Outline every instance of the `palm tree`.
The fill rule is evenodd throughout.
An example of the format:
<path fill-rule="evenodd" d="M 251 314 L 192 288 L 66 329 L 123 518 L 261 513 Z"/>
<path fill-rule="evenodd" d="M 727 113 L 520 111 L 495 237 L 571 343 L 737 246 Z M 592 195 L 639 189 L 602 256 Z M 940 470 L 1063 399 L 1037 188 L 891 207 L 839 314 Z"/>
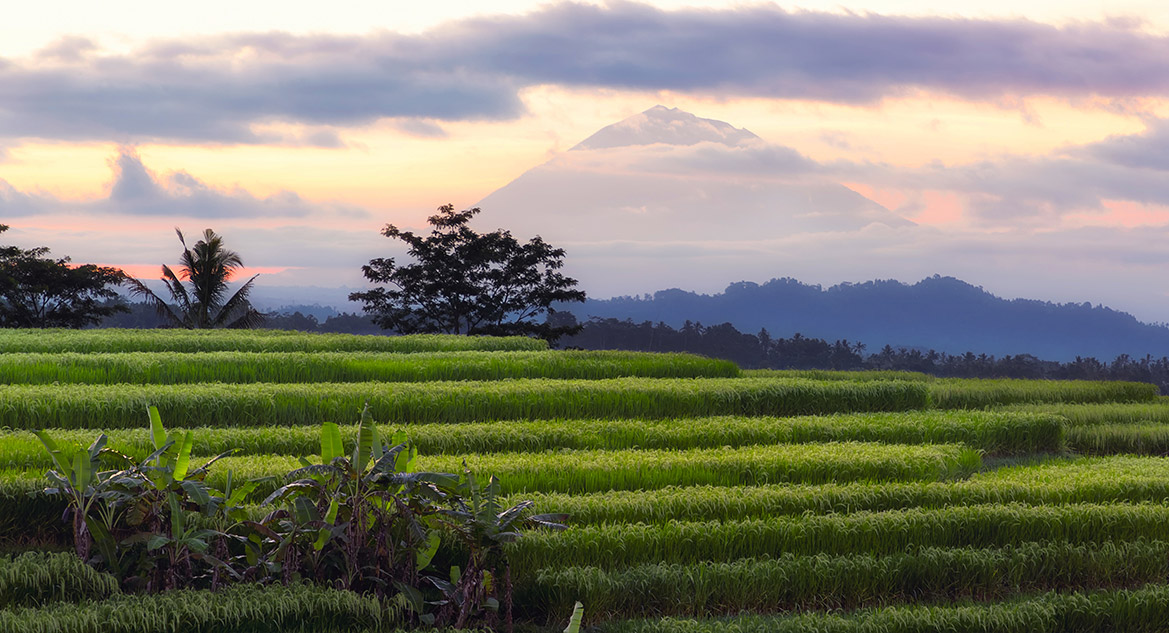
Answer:
<path fill-rule="evenodd" d="M 257 275 L 252 277 L 224 302 L 228 289 L 227 282 L 243 264 L 239 254 L 223 247 L 222 237 L 209 228 L 204 231 L 203 239 L 188 248 L 181 231 L 176 227 L 176 232 L 184 248 L 181 258 L 181 265 L 178 275 L 166 265 L 162 265 L 162 279 L 176 305 L 168 304 L 137 279 L 130 278 L 131 291 L 156 308 L 158 314 L 174 326 L 192 329 L 209 328 L 252 328 L 262 323 L 263 315 L 254 309 L 247 299 Z M 189 281 L 190 290 L 184 285 L 183 280 Z"/>

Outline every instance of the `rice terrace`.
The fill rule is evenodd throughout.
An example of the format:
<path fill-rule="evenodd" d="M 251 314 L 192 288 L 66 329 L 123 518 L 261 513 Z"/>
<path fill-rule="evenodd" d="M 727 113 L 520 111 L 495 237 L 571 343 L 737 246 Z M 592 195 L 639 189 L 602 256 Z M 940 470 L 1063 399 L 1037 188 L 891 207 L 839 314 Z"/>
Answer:
<path fill-rule="evenodd" d="M 1152 385 L 1135 383 L 944 379 L 913 373 L 741 370 L 730 362 L 683 354 L 554 350 L 527 337 L 318 335 L 278 331 L 0 330 L 0 632 L 9 633 L 388 631 L 440 628 L 561 631 L 583 604 L 582 629 L 608 633 L 1011 631 L 1155 631 L 1169 628 L 1169 404 Z"/>

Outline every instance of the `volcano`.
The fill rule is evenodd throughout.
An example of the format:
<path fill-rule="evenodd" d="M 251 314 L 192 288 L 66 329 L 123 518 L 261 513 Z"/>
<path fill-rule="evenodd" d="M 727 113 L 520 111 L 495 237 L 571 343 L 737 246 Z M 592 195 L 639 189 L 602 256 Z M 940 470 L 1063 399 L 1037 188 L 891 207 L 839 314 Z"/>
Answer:
<path fill-rule="evenodd" d="M 877 203 L 825 176 L 820 165 L 787 147 L 769 144 L 748 130 L 672 108 L 656 106 L 595 132 L 568 151 L 533 169 L 478 202 L 484 224 L 506 227 L 518 235 L 538 234 L 551 241 L 588 242 L 621 240 L 631 242 L 666 242 L 764 240 L 788 237 L 794 234 L 856 231 L 874 224 L 901 228 L 913 224 Z"/>

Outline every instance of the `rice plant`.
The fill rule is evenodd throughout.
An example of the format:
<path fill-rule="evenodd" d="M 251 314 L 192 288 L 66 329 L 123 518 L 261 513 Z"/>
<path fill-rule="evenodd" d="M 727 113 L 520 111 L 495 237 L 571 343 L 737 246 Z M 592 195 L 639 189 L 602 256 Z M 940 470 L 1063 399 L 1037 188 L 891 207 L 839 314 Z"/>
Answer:
<path fill-rule="evenodd" d="M 951 600 L 976 597 L 982 600 L 1004 599 L 1018 593 L 1057 589 L 1070 590 L 1123 587 L 1162 581 L 1169 572 L 1169 543 L 1156 540 L 1088 545 L 1057 543 L 1028 543 L 1000 548 L 917 548 L 901 553 L 886 555 L 809 556 L 783 555 L 772 558 L 686 564 L 657 563 L 610 570 L 593 567 L 555 567 L 540 571 L 524 592 L 529 603 L 548 611 L 565 612 L 579 599 L 597 619 L 675 615 L 700 617 L 746 611 L 763 613 L 801 609 L 850 609 L 876 605 Z"/>
<path fill-rule="evenodd" d="M 1164 527 L 1169 521 L 1169 507 L 1158 504 L 1081 504 L 1058 506 L 1027 506 L 1008 503 L 938 508 L 915 508 L 873 512 L 810 515 L 722 521 L 669 522 L 661 524 L 605 524 L 580 526 L 566 532 L 534 533 L 513 545 L 508 555 L 517 569 L 531 570 L 564 566 L 591 566 L 608 569 L 651 563 L 690 563 L 793 554 L 803 555 L 892 554 L 916 547 L 1000 547 L 1025 542 L 1055 541 L 1078 544 L 1146 539 L 1154 540 L 1165 535 Z"/>
<path fill-rule="evenodd" d="M 232 632 L 236 631 L 265 632 L 342 633 L 389 630 L 397 623 L 405 624 L 404 610 L 399 602 L 391 601 L 382 602 L 374 596 L 298 584 L 267 586 L 244 584 L 230 586 L 217 592 L 185 590 L 145 596 L 117 595 L 104 600 L 54 604 L 43 607 L 0 610 L 0 631 L 12 633 L 170 633 L 177 631 Z"/>
<path fill-rule="evenodd" d="M 249 351 L 253 352 L 376 351 L 401 353 L 472 350 L 547 350 L 547 343 L 543 340 L 524 337 L 498 337 L 428 334 L 397 336 L 359 335 L 331 333 L 310 333 L 276 330 L 203 330 L 161 329 L 155 330 L 111 329 L 76 330 L 66 329 L 2 329 L 0 333 L 0 353 L 49 353 L 76 352 L 80 353 Z"/>
<path fill-rule="evenodd" d="M 847 442 L 822 444 L 762 446 L 683 450 L 573 451 L 455 455 L 419 455 L 418 469 L 432 472 L 461 473 L 464 463 L 474 472 L 499 477 L 503 493 L 538 490 L 582 493 L 607 490 L 659 488 L 672 485 L 752 485 L 780 481 L 795 482 L 931 480 L 955 477 L 975 471 L 980 465 L 979 452 L 957 445 L 910 446 Z M 222 485 L 229 470 L 236 479 L 261 481 L 255 494 L 260 498 L 282 483 L 278 478 L 301 465 L 295 456 L 249 455 L 223 458 L 206 480 L 213 488 Z M 39 470 L 10 475 L 0 472 L 0 482 L 40 479 Z"/>
<path fill-rule="evenodd" d="M 703 619 L 658 618 L 618 621 L 602 624 L 601 633 L 896 633 L 938 631 L 953 633 L 1113 633 L 1120 630 L 1129 633 L 1158 633 L 1169 628 L 1169 585 L 1151 584 L 1130 590 L 1111 590 L 1071 593 L 1051 592 L 1025 596 L 1000 603 L 978 603 L 880 607 L 846 614 L 826 612 L 774 616 L 766 615 L 738 614 L 734 618 Z"/>
<path fill-rule="evenodd" d="M 570 513 L 574 525 L 602 523 L 661 523 L 674 520 L 683 521 L 731 520 L 811 513 L 838 513 L 1002 503 L 1037 505 L 1078 503 L 1161 502 L 1169 498 L 1169 460 L 1134 457 L 1110 457 L 1047 462 L 1043 465 L 1008 468 L 976 474 L 965 480 L 941 482 L 867 482 L 815 484 L 775 484 L 741 487 L 704 486 L 606 492 L 578 495 L 546 492 L 526 495 L 543 510 Z"/>
<path fill-rule="evenodd" d="M 620 378 L 601 380 L 514 380 L 481 382 L 268 384 L 116 385 L 0 385 L 0 425 L 15 429 L 73 428 L 137 428 L 148 405 L 157 405 L 164 419 L 179 427 L 291 426 L 353 420 L 368 402 L 373 416 L 384 423 L 461 422 L 512 419 L 675 417 L 722 415 L 804 415 L 856 411 L 896 411 L 925 407 L 928 395 L 924 385 L 906 382 L 818 382 L 796 379 L 706 378 L 689 379 Z"/>
<path fill-rule="evenodd" d="M 1071 426 L 1086 426 L 1135 424 L 1169 424 L 1169 398 L 1162 397 L 1151 401 L 1127 403 L 1099 403 L 1079 404 L 1053 403 L 1038 405 L 1033 404 L 1015 405 L 1000 408 L 1006 411 L 1029 412 L 1046 412 L 1064 417 Z"/>
<path fill-rule="evenodd" d="M 899 380 L 925 382 L 937 380 L 934 376 L 919 372 L 888 370 L 789 370 L 767 369 L 753 369 L 743 371 L 743 376 L 762 377 L 802 378 L 818 380 L 868 381 L 875 380 Z"/>
<path fill-rule="evenodd" d="M 1060 451 L 1064 448 L 1062 419 L 1052 415 L 991 412 L 916 411 L 903 413 L 847 414 L 786 418 L 729 416 L 675 419 L 509 421 L 436 425 L 418 424 L 394 425 L 393 430 L 403 430 L 419 450 L 425 455 L 504 452 L 529 452 L 564 449 L 609 449 L 645 448 L 680 449 L 835 441 L 864 441 L 906 444 L 929 443 L 962 443 L 990 454 L 1011 454 Z M 193 454 L 212 456 L 236 448 L 242 454 L 304 455 L 316 452 L 319 442 L 319 428 L 309 427 L 193 428 Z M 36 437 L 29 431 L 0 431 L 0 468 L 50 467 L 51 461 Z M 148 429 L 119 429 L 108 433 L 110 447 L 139 459 L 155 449 Z M 92 441 L 92 430 L 65 430 L 53 432 L 56 440 L 81 445 Z M 339 427 L 344 444 L 351 448 L 358 434 L 356 424 Z"/>
<path fill-rule="evenodd" d="M 945 409 L 978 409 L 994 406 L 1019 404 L 1056 403 L 1108 403 L 1149 402 L 1158 399 L 1159 389 L 1154 385 L 1145 383 L 1090 381 L 1056 381 L 1001 379 L 963 379 L 949 378 L 928 382 L 933 406 Z"/>
<path fill-rule="evenodd" d="M 657 354 L 617 351 L 478 351 L 398 353 L 383 352 L 230 352 L 179 353 L 175 352 L 81 353 L 0 353 L 0 384 L 57 384 L 74 383 L 97 384 L 183 384 L 207 382 L 245 383 L 400 382 L 463 380 L 494 380 L 524 378 L 594 379 L 630 376 L 659 378 L 736 377 L 740 372 L 733 363 L 689 354 Z"/>
<path fill-rule="evenodd" d="M 98 600 L 120 593 L 117 580 L 112 576 L 96 571 L 71 553 L 27 552 L 16 556 L 0 554 L 0 610 L 21 606 L 36 606 L 59 601 L 74 602 L 88 600 Z"/>
<path fill-rule="evenodd" d="M 1165 456 L 1169 454 L 1169 424 L 1108 424 L 1088 426 L 1073 426 L 1066 431 L 1069 448 L 1078 453 L 1092 455 L 1128 454 Z"/>

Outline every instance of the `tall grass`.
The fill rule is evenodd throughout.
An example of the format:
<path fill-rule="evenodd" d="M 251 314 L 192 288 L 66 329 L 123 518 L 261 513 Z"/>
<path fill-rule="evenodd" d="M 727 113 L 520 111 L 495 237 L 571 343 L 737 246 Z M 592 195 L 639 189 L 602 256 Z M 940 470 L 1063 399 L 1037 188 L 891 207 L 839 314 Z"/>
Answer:
<path fill-rule="evenodd" d="M 76 352 L 80 353 L 249 351 L 254 352 L 375 351 L 402 353 L 473 350 L 547 350 L 546 341 L 524 337 L 501 337 L 425 334 L 397 336 L 359 335 L 331 333 L 310 333 L 276 330 L 93 329 L 89 330 L 52 329 L 0 329 L 0 353 L 47 353 Z"/>
<path fill-rule="evenodd" d="M 865 606 L 972 598 L 1000 600 L 1019 593 L 1054 589 L 1071 590 L 1124 587 L 1163 580 L 1169 572 L 1169 544 L 1159 541 L 1091 544 L 1029 543 L 996 549 L 954 548 L 922 548 L 892 555 L 803 556 L 781 555 L 773 559 L 745 559 L 732 562 L 707 562 L 683 565 L 664 563 L 643 565 L 609 571 L 594 567 L 561 567 L 542 570 L 526 590 L 520 604 L 538 604 L 544 609 L 562 613 L 578 600 L 590 606 L 594 619 L 671 615 L 704 616 L 750 611 L 763 613 L 800 609 L 851 609 Z"/>
<path fill-rule="evenodd" d="M 1056 541 L 1079 544 L 1145 539 L 1154 540 L 1165 535 L 1165 526 L 1169 521 L 1169 507 L 1158 504 L 1129 505 L 1125 504 L 1049 506 L 1027 506 L 1007 504 L 924 509 L 918 508 L 880 512 L 795 516 L 727 521 L 671 522 L 657 525 L 635 524 L 610 524 L 579 526 L 563 532 L 533 532 L 512 545 L 508 558 L 517 569 L 531 570 L 548 567 L 589 566 L 610 569 L 649 563 L 690 563 L 797 554 L 802 555 L 893 554 L 914 547 L 1000 547 L 1025 542 Z"/>
<path fill-rule="evenodd" d="M 1029 412 L 1041 411 L 1065 417 L 1071 426 L 1088 426 L 1130 424 L 1169 424 L 1169 398 L 1162 397 L 1148 402 L 1120 403 L 1072 404 L 1015 405 L 1001 408 L 1008 411 Z"/>
<path fill-rule="evenodd" d="M 658 490 L 617 491 L 582 495 L 554 493 L 523 494 L 523 498 L 533 500 L 541 512 L 569 512 L 574 525 L 605 523 L 660 523 L 673 520 L 688 521 L 730 520 L 810 513 L 834 513 L 893 510 L 901 508 L 939 508 L 948 506 L 1003 503 L 1038 505 L 1078 503 L 1161 502 L 1169 498 L 1169 460 L 1134 457 L 1108 457 L 1049 462 L 1043 465 L 1007 468 L 976 474 L 967 479 L 953 482 L 899 482 L 804 485 L 778 484 L 744 487 L 670 487 Z"/>
<path fill-rule="evenodd" d="M 97 602 L 57 603 L 46 607 L 0 610 L 0 631 L 7 633 L 171 633 L 178 631 L 267 633 L 339 633 L 385 631 L 401 620 L 400 610 L 374 597 L 351 592 L 300 585 L 263 587 L 245 584 L 229 586 L 216 592 L 185 590 L 142 596 L 119 595 Z"/>
<path fill-rule="evenodd" d="M 1021 380 L 1009 379 L 964 379 L 946 378 L 927 383 L 934 406 L 945 409 L 979 409 L 988 407 L 1014 404 L 1148 402 L 1158 399 L 1159 389 L 1153 384 L 1129 382 Z"/>
<path fill-rule="evenodd" d="M 732 362 L 685 354 L 656 354 L 616 351 L 479 351 L 399 353 L 375 352 L 233 352 L 178 353 L 174 352 L 87 353 L 0 353 L 0 384 L 44 384 L 63 383 L 108 384 L 184 384 L 206 382 L 244 383 L 407 382 L 458 380 L 494 380 L 524 378 L 593 379 L 629 376 L 660 378 L 737 377 L 740 371 Z"/>
<path fill-rule="evenodd" d="M 1169 424 L 1112 424 L 1114 425 L 1076 426 L 1067 429 L 1068 447 L 1072 450 L 1082 454 L 1095 455 L 1129 454 L 1162 456 L 1169 455 Z"/>
<path fill-rule="evenodd" d="M 51 553 L 29 552 L 16 556 L 0 554 L 0 609 L 9 609 L 19 606 L 34 606 L 60 601 L 98 600 L 120 593 L 117 578 L 97 571 L 71 553 Z"/>
<path fill-rule="evenodd" d="M 419 455 L 418 466 L 421 470 L 461 474 L 464 462 L 475 474 L 498 476 L 503 493 L 540 490 L 578 493 L 626 489 L 650 489 L 673 485 L 714 485 L 733 486 L 782 481 L 797 482 L 927 480 L 955 477 L 978 469 L 980 460 L 978 452 L 958 445 L 911 446 L 849 443 L 762 446 L 683 450 L 572 451 L 457 455 Z M 213 485 L 223 485 L 229 469 L 235 478 L 264 480 L 255 494 L 261 498 L 281 483 L 277 478 L 300 466 L 295 457 L 255 455 L 220 459 L 207 481 Z M 22 478 L 39 476 L 33 471 Z"/>
<path fill-rule="evenodd" d="M 488 382 L 383 383 L 128 385 L 0 385 L 0 425 L 16 429 L 70 428 L 140 428 L 147 405 L 156 405 L 170 426 L 253 426 L 318 424 L 323 421 L 345 422 L 354 419 L 367 401 L 375 419 L 393 423 L 463 422 L 510 419 L 674 417 L 721 415 L 802 415 L 855 411 L 892 411 L 922 408 L 928 403 L 924 385 L 905 382 L 818 382 L 795 379 L 703 378 L 693 379 L 622 378 L 601 380 L 515 380 Z"/>
<path fill-rule="evenodd" d="M 1169 585 L 1155 584 L 1134 589 L 1075 593 L 1052 592 L 1028 596 L 1002 603 L 908 606 L 890 606 L 844 614 L 823 612 L 782 616 L 739 614 L 732 618 L 703 620 L 668 618 L 618 621 L 607 623 L 600 629 L 601 633 L 906 633 L 914 632 L 989 633 L 1159 633 L 1169 629 Z"/>
<path fill-rule="evenodd" d="M 1051 415 L 986 412 L 917 411 L 902 413 L 855 414 L 788 418 L 728 416 L 658 420 L 563 420 L 513 421 L 435 425 L 399 425 L 423 455 L 504 452 L 527 452 L 563 449 L 610 449 L 645 448 L 680 449 L 835 441 L 865 441 L 906 444 L 929 443 L 962 443 L 992 454 L 1007 454 L 1060 451 L 1064 448 L 1062 419 Z M 194 455 L 214 455 L 237 448 L 244 454 L 308 455 L 319 452 L 320 430 L 315 426 L 294 427 L 220 428 L 193 428 Z M 36 436 L 27 431 L 0 431 L 0 468 L 50 467 L 51 459 Z M 110 430 L 109 447 L 140 459 L 155 450 L 148 428 Z M 88 430 L 60 430 L 52 433 L 54 440 L 88 446 L 96 432 Z M 358 427 L 344 424 L 340 429 L 346 450 L 352 450 Z"/>
<path fill-rule="evenodd" d="M 938 379 L 933 376 L 918 372 L 887 370 L 788 370 L 766 369 L 744 370 L 743 375 L 753 377 L 794 378 L 801 378 L 819 380 L 869 381 L 874 380 L 899 380 L 923 382 L 930 382 Z"/>

